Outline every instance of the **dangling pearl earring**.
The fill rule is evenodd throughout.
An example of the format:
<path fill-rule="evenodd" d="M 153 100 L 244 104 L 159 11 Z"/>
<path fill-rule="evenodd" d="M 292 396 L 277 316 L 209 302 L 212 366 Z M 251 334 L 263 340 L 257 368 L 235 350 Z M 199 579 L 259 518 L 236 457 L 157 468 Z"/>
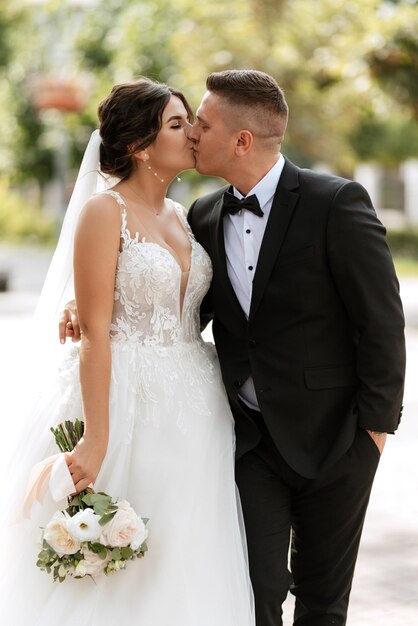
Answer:
<path fill-rule="evenodd" d="M 177 174 L 176 179 L 177 182 L 181 182 L 181 180 L 180 175 L 179 177 Z"/>
<path fill-rule="evenodd" d="M 155 177 L 157 177 L 159 176 L 157 172 L 154 171 L 150 165 L 147 165 L 147 169 L 152 173 L 153 173 Z M 149 157 L 148 153 L 145 153 L 144 156 L 144 161 L 148 161 L 150 157 Z M 160 178 L 160 182 L 163 183 L 164 183 L 164 179 L 162 178 Z"/>

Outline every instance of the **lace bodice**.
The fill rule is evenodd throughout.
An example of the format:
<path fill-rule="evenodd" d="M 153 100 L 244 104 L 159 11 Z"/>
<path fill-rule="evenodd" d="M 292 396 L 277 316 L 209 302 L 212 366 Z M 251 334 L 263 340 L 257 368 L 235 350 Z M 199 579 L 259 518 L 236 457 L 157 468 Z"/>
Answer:
<path fill-rule="evenodd" d="M 181 342 L 192 342 L 200 337 L 200 304 L 209 287 L 212 276 L 212 268 L 210 260 L 205 250 L 194 238 L 181 205 L 172 203 L 188 235 L 191 246 L 191 256 L 188 277 L 184 275 L 177 261 L 168 249 L 155 242 L 148 241 L 137 232 L 133 238 L 127 227 L 127 209 L 122 197 L 117 191 L 107 191 L 117 202 L 121 209 L 121 237 L 122 247 L 118 258 L 115 282 L 114 304 L 110 332 L 112 342 L 132 342 L 149 346 L 168 346 Z"/>

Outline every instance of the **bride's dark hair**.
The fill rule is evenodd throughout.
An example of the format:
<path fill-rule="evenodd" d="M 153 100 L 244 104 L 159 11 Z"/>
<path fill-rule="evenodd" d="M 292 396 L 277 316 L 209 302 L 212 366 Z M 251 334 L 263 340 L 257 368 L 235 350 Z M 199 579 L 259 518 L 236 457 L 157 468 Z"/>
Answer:
<path fill-rule="evenodd" d="M 133 161 L 132 154 L 144 149 L 154 142 L 162 125 L 162 114 L 172 95 L 178 97 L 184 105 L 191 121 L 193 117 L 192 111 L 184 95 L 172 87 L 142 77 L 134 81 L 116 85 L 112 89 L 110 93 L 100 104 L 98 108 L 101 141 L 100 150 L 100 169 L 104 173 L 121 178 L 129 176 L 133 168 Z"/>

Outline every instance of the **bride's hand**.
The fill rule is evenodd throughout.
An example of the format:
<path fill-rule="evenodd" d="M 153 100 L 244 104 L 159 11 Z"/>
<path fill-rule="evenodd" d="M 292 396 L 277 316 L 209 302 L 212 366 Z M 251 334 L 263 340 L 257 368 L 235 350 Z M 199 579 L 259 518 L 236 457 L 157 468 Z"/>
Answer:
<path fill-rule="evenodd" d="M 107 446 L 106 442 L 94 440 L 90 440 L 84 437 L 82 437 L 72 452 L 66 454 L 66 461 L 76 489 L 76 493 L 82 491 L 95 482 L 105 456 Z"/>
<path fill-rule="evenodd" d="M 67 303 L 60 314 L 59 323 L 59 338 L 61 343 L 65 343 L 67 337 L 71 338 L 73 342 L 79 341 L 81 337 L 76 301 L 72 300 Z"/>

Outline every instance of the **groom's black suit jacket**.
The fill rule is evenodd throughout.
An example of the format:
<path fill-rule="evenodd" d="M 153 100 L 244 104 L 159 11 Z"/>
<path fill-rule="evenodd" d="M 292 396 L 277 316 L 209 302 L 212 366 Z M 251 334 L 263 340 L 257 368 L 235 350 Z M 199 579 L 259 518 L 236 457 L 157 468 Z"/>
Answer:
<path fill-rule="evenodd" d="M 259 430 L 238 403 L 238 392 L 244 381 L 252 375 L 262 416 L 276 446 L 289 465 L 304 477 L 313 478 L 340 458 L 352 443 L 358 427 L 381 432 L 393 432 L 398 426 L 401 414 L 405 363 L 404 320 L 397 279 L 385 237 L 385 230 L 377 218 L 368 195 L 361 185 L 338 177 L 320 174 L 298 167 L 286 160 L 275 195 L 260 252 L 254 278 L 251 306 L 248 321 L 241 308 L 228 278 L 223 234 L 222 197 L 227 186 L 195 201 L 189 212 L 189 221 L 197 239 L 209 253 L 213 263 L 214 276 L 211 288 L 202 306 L 202 315 L 207 321 L 213 316 L 213 332 L 226 388 L 235 414 L 238 457 L 256 445 L 260 437 Z"/>

